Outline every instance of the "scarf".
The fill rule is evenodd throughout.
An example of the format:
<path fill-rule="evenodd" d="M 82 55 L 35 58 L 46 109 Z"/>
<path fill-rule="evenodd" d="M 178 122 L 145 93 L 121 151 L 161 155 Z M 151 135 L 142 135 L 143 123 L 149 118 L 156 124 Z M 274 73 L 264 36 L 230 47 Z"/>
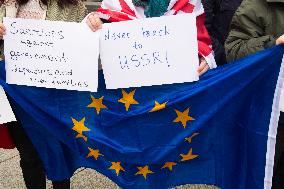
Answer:
<path fill-rule="evenodd" d="M 163 15 L 166 12 L 170 2 L 170 0 L 132 0 L 132 1 L 135 6 L 142 7 L 145 9 L 144 13 L 146 17 L 159 17 Z"/>

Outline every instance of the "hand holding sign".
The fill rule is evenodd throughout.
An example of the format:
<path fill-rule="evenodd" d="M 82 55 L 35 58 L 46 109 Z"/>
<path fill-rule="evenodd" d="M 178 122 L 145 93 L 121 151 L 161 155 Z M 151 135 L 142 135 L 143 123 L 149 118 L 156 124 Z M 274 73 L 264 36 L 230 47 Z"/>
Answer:
<path fill-rule="evenodd" d="M 184 14 L 182 15 L 161 17 L 157 18 L 141 19 L 118 23 L 104 24 L 100 38 L 101 50 L 101 58 L 107 89 L 136 87 L 188 82 L 199 80 L 197 69 L 199 64 L 198 57 L 196 19 L 194 15 L 190 14 Z"/>
<path fill-rule="evenodd" d="M 90 14 L 89 14 L 87 18 L 87 21 L 86 22 L 88 26 L 89 26 L 91 30 L 95 32 L 96 31 L 99 29 L 103 28 L 102 27 L 103 22 L 101 20 L 98 15 L 94 12 Z"/>

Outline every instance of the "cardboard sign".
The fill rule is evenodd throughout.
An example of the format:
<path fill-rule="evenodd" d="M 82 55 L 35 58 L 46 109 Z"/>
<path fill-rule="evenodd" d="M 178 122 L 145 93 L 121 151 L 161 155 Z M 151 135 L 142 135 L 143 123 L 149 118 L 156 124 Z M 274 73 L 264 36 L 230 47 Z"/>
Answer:
<path fill-rule="evenodd" d="M 100 55 L 102 62 L 103 70 L 107 89 L 135 87 L 168 84 L 197 81 L 199 78 L 197 70 L 199 65 L 198 54 L 197 32 L 196 25 L 196 17 L 192 14 L 183 14 L 174 16 L 167 16 L 156 18 L 141 19 L 116 23 L 104 24 L 101 34 L 100 41 Z"/>
<path fill-rule="evenodd" d="M 6 28 L 6 34 L 4 37 L 4 50 L 6 65 L 6 83 L 13 84 L 62 89 L 84 91 L 89 91 L 96 92 L 98 84 L 98 66 L 99 44 L 99 32 L 93 33 L 85 23 L 76 23 L 39 20 L 4 18 L 4 24 Z"/>

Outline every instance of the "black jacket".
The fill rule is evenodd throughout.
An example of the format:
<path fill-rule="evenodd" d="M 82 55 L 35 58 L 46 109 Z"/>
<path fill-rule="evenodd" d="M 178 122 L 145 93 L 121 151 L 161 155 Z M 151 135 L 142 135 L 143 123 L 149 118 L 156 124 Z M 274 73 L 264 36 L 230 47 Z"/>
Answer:
<path fill-rule="evenodd" d="M 203 4 L 206 16 L 205 19 L 205 25 L 210 35 L 213 44 L 213 48 L 217 65 L 221 65 L 225 63 L 226 63 L 226 59 L 224 47 L 224 44 L 229 32 L 229 28 L 231 21 L 232 18 L 236 10 L 239 6 L 240 5 L 242 0 L 202 0 L 202 4 Z"/>

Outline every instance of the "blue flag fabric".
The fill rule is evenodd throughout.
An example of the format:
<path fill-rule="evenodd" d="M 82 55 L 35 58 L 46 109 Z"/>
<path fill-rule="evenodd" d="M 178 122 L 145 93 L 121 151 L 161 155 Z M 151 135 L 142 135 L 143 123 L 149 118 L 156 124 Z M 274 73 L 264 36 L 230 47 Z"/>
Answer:
<path fill-rule="evenodd" d="M 48 178 L 52 180 L 61 180 L 71 177 L 75 170 L 80 167 L 87 167 L 92 168 L 105 175 L 125 189 L 162 189 L 184 184 L 210 184 L 218 186 L 224 189 L 261 189 L 271 184 L 271 173 L 273 162 L 275 135 L 279 113 L 277 104 L 282 86 L 281 82 L 277 84 L 284 48 L 280 47 L 275 47 L 210 71 L 197 82 L 180 84 L 112 90 L 106 90 L 102 73 L 100 73 L 98 93 L 93 93 L 51 89 L 12 85 L 6 84 L 4 66 L 2 62 L 0 83 L 13 101 L 12 105 L 17 116 L 37 150 L 44 164 Z"/>

